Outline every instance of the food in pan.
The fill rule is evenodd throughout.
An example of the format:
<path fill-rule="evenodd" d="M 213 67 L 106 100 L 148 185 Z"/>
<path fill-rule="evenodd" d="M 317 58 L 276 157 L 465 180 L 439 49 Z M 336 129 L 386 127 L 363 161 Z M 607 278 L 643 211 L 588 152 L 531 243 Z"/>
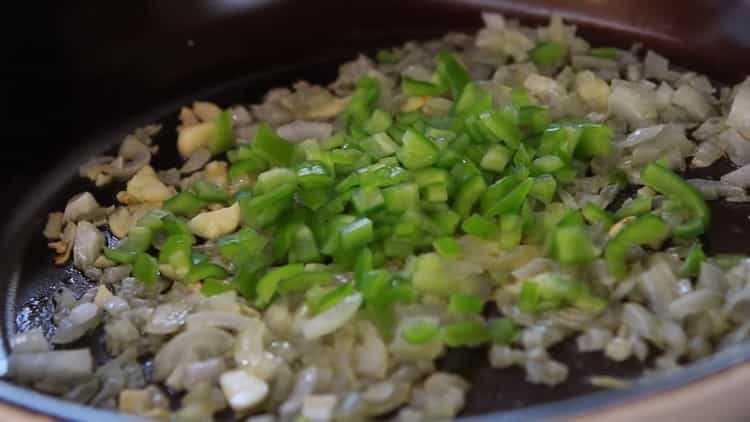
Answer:
<path fill-rule="evenodd" d="M 178 131 L 151 125 L 126 137 L 115 157 L 98 157 L 80 168 L 93 188 L 71 199 L 63 211 L 51 213 L 44 233 L 59 265 L 71 265 L 91 280 L 91 288 L 80 298 L 64 287 L 56 296 L 53 333 L 32 328 L 13 337 L 9 373 L 15 381 L 74 401 L 157 419 L 204 422 L 220 415 L 250 421 L 354 421 L 378 418 L 407 422 L 447 420 L 460 414 L 470 385 L 459 376 L 436 370 L 436 361 L 450 348 L 467 347 L 497 368 L 520 366 L 529 382 L 554 386 L 566 381 L 569 369 L 547 349 L 569 338 L 581 353 L 602 353 L 614 363 L 637 358 L 653 372 L 670 371 L 746 340 L 750 327 L 750 263 L 744 256 L 707 254 L 700 241 L 714 223 L 706 200 L 745 202 L 750 181 L 750 82 L 718 88 L 706 76 L 673 68 L 662 55 L 636 47 L 626 50 L 589 44 L 559 18 L 532 29 L 496 14 L 484 14 L 485 27 L 474 36 L 455 34 L 424 43 L 410 43 L 341 65 L 338 79 L 327 87 L 302 82 L 269 91 L 260 104 L 223 108 L 202 100 L 180 110 Z M 166 137 L 184 160 L 180 167 L 155 169 L 156 136 Z M 683 178 L 685 171 L 709 166 L 723 158 L 737 167 L 717 180 Z M 78 341 L 87 335 L 102 336 L 108 357 L 96 357 Z M 115 201 L 97 193 L 96 187 L 111 184 L 120 190 Z M 618 387 L 625 381 L 602 376 L 591 381 Z"/>

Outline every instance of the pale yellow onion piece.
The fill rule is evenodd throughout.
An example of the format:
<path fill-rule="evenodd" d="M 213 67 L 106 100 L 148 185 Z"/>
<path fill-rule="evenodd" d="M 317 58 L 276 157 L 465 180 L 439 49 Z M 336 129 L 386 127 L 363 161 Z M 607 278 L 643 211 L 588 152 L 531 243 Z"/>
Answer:
<path fill-rule="evenodd" d="M 147 165 L 140 169 L 127 184 L 127 193 L 136 199 L 141 202 L 162 202 L 170 198 L 173 193 L 170 189 L 159 180 L 153 168 Z"/>
<path fill-rule="evenodd" d="M 226 162 L 222 161 L 212 161 L 205 165 L 205 168 L 203 172 L 203 175 L 206 180 L 218 186 L 218 187 L 225 188 L 228 183 L 228 166 Z"/>
<path fill-rule="evenodd" d="M 238 227 L 240 220 L 240 208 L 238 203 L 234 203 L 232 206 L 212 211 L 204 212 L 196 216 L 189 221 L 188 225 L 191 231 L 200 237 L 213 240 L 232 232 Z"/>
<path fill-rule="evenodd" d="M 135 415 L 140 415 L 146 411 L 150 400 L 148 393 L 145 389 L 127 389 L 121 391 L 119 395 L 119 410 L 122 412 Z"/>
<path fill-rule="evenodd" d="M 181 123 L 178 129 L 179 130 L 198 124 L 199 124 L 199 120 L 191 108 L 182 106 L 178 117 Z"/>
<path fill-rule="evenodd" d="M 108 225 L 112 233 L 119 238 L 125 237 L 134 223 L 132 216 L 127 207 L 118 207 L 108 218 Z"/>
<path fill-rule="evenodd" d="M 319 106 L 303 112 L 301 117 L 312 119 L 327 119 L 332 118 L 339 114 L 348 104 L 351 98 L 352 97 L 347 97 L 343 98 L 335 98 Z"/>
<path fill-rule="evenodd" d="M 577 93 L 586 104 L 591 108 L 598 111 L 607 111 L 610 92 L 610 88 L 606 81 L 599 78 L 591 71 L 584 71 L 577 74 L 575 84 Z"/>
<path fill-rule="evenodd" d="M 419 109 L 426 104 L 428 97 L 421 96 L 419 97 L 410 97 L 402 104 L 401 109 L 402 112 L 410 112 L 415 111 Z"/>
<path fill-rule="evenodd" d="M 193 112 L 200 120 L 205 122 L 214 120 L 218 117 L 222 110 L 215 104 L 211 102 L 201 101 L 195 101 L 193 104 Z"/>
<path fill-rule="evenodd" d="M 81 220 L 88 219 L 95 215 L 101 207 L 93 195 L 89 192 L 84 192 L 71 198 L 66 205 L 64 212 L 63 220 L 66 222 L 77 222 Z"/>
<path fill-rule="evenodd" d="M 205 148 L 209 145 L 210 139 L 214 130 L 214 122 L 205 122 L 188 127 L 184 127 L 179 131 L 177 143 L 177 148 L 179 153 L 183 158 L 187 158 L 196 150 L 200 148 Z"/>

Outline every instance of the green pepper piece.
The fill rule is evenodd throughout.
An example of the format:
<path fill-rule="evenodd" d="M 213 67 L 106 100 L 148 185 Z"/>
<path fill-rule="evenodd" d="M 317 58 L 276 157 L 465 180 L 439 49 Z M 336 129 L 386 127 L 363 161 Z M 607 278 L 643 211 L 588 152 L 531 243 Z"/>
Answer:
<path fill-rule="evenodd" d="M 599 47 L 590 49 L 590 55 L 595 57 L 612 60 L 616 60 L 619 54 L 618 49 L 611 47 Z"/>
<path fill-rule="evenodd" d="M 437 336 L 440 332 L 439 326 L 434 322 L 423 320 L 419 320 L 410 323 L 401 329 L 401 337 L 408 343 L 414 345 L 420 345 L 428 342 Z"/>
<path fill-rule="evenodd" d="M 531 98 L 527 89 L 520 86 L 516 86 L 511 89 L 511 102 L 515 107 L 533 106 L 534 104 Z"/>
<path fill-rule="evenodd" d="M 280 167 L 276 167 L 259 174 L 255 185 L 253 193 L 257 196 L 269 193 L 283 186 L 292 186 L 296 187 L 298 181 L 296 171 L 286 168 Z"/>
<path fill-rule="evenodd" d="M 162 246 L 158 258 L 159 268 L 164 275 L 176 280 L 184 280 L 187 276 L 192 266 L 191 249 L 193 239 L 185 235 L 176 234 L 167 237 Z"/>
<path fill-rule="evenodd" d="M 191 185 L 191 189 L 195 194 L 195 196 L 201 200 L 211 203 L 226 203 L 232 199 L 230 194 L 212 183 L 205 180 L 198 180 Z"/>
<path fill-rule="evenodd" d="M 698 275 L 702 264 L 706 257 L 700 242 L 696 242 L 690 248 L 680 271 L 681 275 L 687 277 L 693 277 Z"/>
<path fill-rule="evenodd" d="M 369 218 L 360 218 L 342 227 L 339 231 L 339 242 L 340 250 L 345 251 L 349 251 L 356 250 L 374 240 L 373 223 Z"/>
<path fill-rule="evenodd" d="M 459 97 L 466 85 L 471 82 L 471 78 L 464 66 L 459 62 L 453 54 L 446 52 L 441 52 L 436 56 L 437 73 L 442 81 L 445 81 L 451 92 L 454 99 Z"/>
<path fill-rule="evenodd" d="M 505 169 L 511 158 L 511 151 L 503 145 L 492 145 L 487 150 L 487 151 L 481 159 L 480 166 L 483 169 L 499 173 Z"/>
<path fill-rule="evenodd" d="M 507 345 L 511 344 L 517 340 L 520 335 L 520 330 L 513 321 L 507 318 L 497 318 L 489 321 L 488 326 L 491 339 L 494 344 Z"/>
<path fill-rule="evenodd" d="M 527 178 L 528 175 L 523 172 L 515 172 L 502 178 L 489 186 L 483 194 L 480 201 L 480 210 L 482 214 L 486 214 L 490 208 L 507 195 L 516 187 Z"/>
<path fill-rule="evenodd" d="M 533 160 L 531 164 L 532 175 L 549 174 L 553 173 L 566 167 L 566 163 L 559 157 L 555 155 L 543 155 Z"/>
<path fill-rule="evenodd" d="M 467 234 L 487 239 L 493 236 L 497 232 L 498 228 L 497 223 L 490 218 L 475 214 L 473 214 L 464 220 L 461 226 L 462 230 Z"/>
<path fill-rule="evenodd" d="M 490 339 L 490 333 L 487 327 L 482 323 L 474 321 L 463 321 L 445 325 L 442 329 L 442 334 L 445 344 L 450 347 L 475 347 L 485 343 Z"/>
<path fill-rule="evenodd" d="M 153 237 L 152 230 L 146 227 L 137 226 L 130 229 L 128 236 L 121 241 L 115 248 L 104 248 L 104 255 L 109 259 L 122 264 L 128 264 L 132 263 L 138 253 L 146 252 L 150 248 Z"/>
<path fill-rule="evenodd" d="M 564 45 L 551 41 L 549 42 L 541 42 L 529 52 L 530 59 L 536 64 L 542 66 L 558 66 L 563 63 L 567 54 L 567 49 Z"/>
<path fill-rule="evenodd" d="M 186 191 L 178 194 L 165 201 L 163 205 L 164 209 L 176 215 L 191 217 L 195 215 L 207 203 L 191 192 Z"/>
<path fill-rule="evenodd" d="M 385 205 L 385 199 L 383 193 L 377 187 L 371 186 L 364 186 L 354 192 L 352 199 L 352 203 L 358 214 L 367 214 L 379 209 Z"/>
<path fill-rule="evenodd" d="M 275 221 L 285 210 L 291 206 L 296 186 L 292 185 L 284 185 L 270 192 L 258 196 L 241 198 L 239 201 L 242 217 L 244 223 L 253 227 L 264 227 Z"/>
<path fill-rule="evenodd" d="M 442 237 L 434 240 L 432 244 L 434 249 L 442 256 L 448 258 L 457 258 L 461 256 L 462 252 L 461 245 L 452 237 Z"/>
<path fill-rule="evenodd" d="M 449 236 L 454 234 L 461 220 L 461 215 L 450 209 L 436 210 L 430 214 L 428 219 L 424 221 L 426 230 L 433 236 Z"/>
<path fill-rule="evenodd" d="M 428 81 L 424 81 L 411 78 L 407 76 L 403 76 L 401 82 L 401 88 L 403 93 L 409 96 L 430 96 L 434 97 L 443 95 L 447 90 L 445 86 Z"/>
<path fill-rule="evenodd" d="M 551 117 L 547 108 L 533 105 L 524 105 L 519 107 L 519 126 L 530 134 L 537 134 L 542 132 L 551 124 Z"/>
<path fill-rule="evenodd" d="M 652 198 L 641 197 L 643 198 L 635 198 L 630 201 L 622 206 L 615 214 L 615 219 L 620 220 L 626 217 L 633 216 L 639 216 L 651 212 L 652 206 Z"/>
<path fill-rule="evenodd" d="M 314 286 L 325 285 L 332 283 L 334 280 L 334 276 L 332 273 L 324 271 L 306 271 L 294 276 L 281 280 L 276 291 L 282 295 L 305 291 Z"/>
<path fill-rule="evenodd" d="M 232 127 L 232 117 L 229 110 L 223 110 L 217 117 L 214 123 L 214 128 L 213 133 L 209 141 L 208 148 L 213 155 L 221 153 L 231 148 L 234 144 L 234 135 Z"/>
<path fill-rule="evenodd" d="M 187 281 L 192 283 L 207 279 L 224 279 L 228 277 L 229 273 L 221 266 L 217 264 L 205 261 L 197 264 L 193 264 L 187 276 Z"/>
<path fill-rule="evenodd" d="M 163 225 L 163 231 L 169 236 L 173 235 L 177 235 L 184 236 L 190 239 L 191 244 L 195 244 L 195 237 L 190 229 L 186 220 L 179 217 L 171 216 L 167 216 L 162 219 Z"/>
<path fill-rule="evenodd" d="M 505 109 L 497 110 L 480 114 L 479 118 L 483 125 L 492 135 L 496 139 L 503 142 L 509 147 L 514 149 L 520 146 L 522 135 L 518 125 L 518 119 L 517 110 L 507 106 Z"/>
<path fill-rule="evenodd" d="M 257 298 L 255 302 L 257 306 L 262 308 L 269 304 L 275 293 L 281 281 L 298 275 L 304 272 L 304 264 L 290 264 L 280 267 L 274 268 L 267 272 L 258 282 L 256 288 Z"/>
<path fill-rule="evenodd" d="M 507 214 L 515 214 L 519 212 L 529 193 L 535 181 L 529 177 L 522 181 L 522 182 L 512 189 L 509 193 L 493 204 L 482 214 L 485 216 L 490 217 Z"/>
<path fill-rule="evenodd" d="M 334 182 L 334 176 L 322 162 L 316 161 L 305 161 L 297 164 L 297 180 L 300 186 L 307 189 L 330 187 Z"/>
<path fill-rule="evenodd" d="M 218 280 L 208 279 L 203 282 L 201 288 L 201 294 L 207 297 L 216 295 L 224 293 L 230 291 L 234 289 L 232 285 L 224 281 Z"/>
<path fill-rule="evenodd" d="M 636 245 L 650 245 L 655 246 L 659 244 L 668 237 L 670 230 L 668 225 L 660 218 L 652 214 L 647 214 L 637 218 L 632 222 L 624 226 L 608 243 L 605 250 L 605 257 L 609 271 L 613 276 L 619 279 L 627 275 L 626 258 L 626 253 L 629 248 Z"/>
<path fill-rule="evenodd" d="M 607 125 L 601 124 L 586 124 L 581 126 L 582 129 L 579 141 L 575 148 L 575 156 L 582 159 L 589 159 L 596 156 L 611 156 L 613 148 L 611 140 L 612 136 L 612 131 Z"/>
<path fill-rule="evenodd" d="M 249 227 L 245 227 L 234 233 L 220 238 L 217 242 L 220 254 L 225 258 L 230 260 L 234 260 L 241 255 L 252 256 L 258 256 L 268 243 L 268 239 Z"/>
<path fill-rule="evenodd" d="M 259 256 L 245 255 L 240 255 L 235 260 L 235 273 L 231 283 L 245 298 L 252 299 L 256 297 L 256 287 L 262 270 L 266 267 L 267 263 L 263 255 Z"/>
<path fill-rule="evenodd" d="M 555 232 L 553 243 L 554 247 L 554 254 L 557 260 L 563 264 L 579 264 L 591 262 L 597 258 L 598 253 L 592 241 L 581 225 L 560 226 Z"/>
<path fill-rule="evenodd" d="M 518 303 L 519 308 L 522 312 L 535 314 L 540 298 L 540 291 L 539 286 L 536 282 L 530 281 L 525 281 L 522 285 Z"/>
<path fill-rule="evenodd" d="M 710 221 L 710 211 L 701 193 L 683 179 L 670 170 L 656 163 L 653 162 L 646 165 L 642 170 L 640 176 L 642 183 L 667 197 L 667 199 L 680 203 L 690 210 L 693 215 L 694 220 L 685 223 L 675 228 L 675 235 L 686 238 L 692 237 L 702 234 L 708 228 Z"/>
<path fill-rule="evenodd" d="M 314 262 L 320 260 L 320 251 L 312 231 L 307 225 L 301 224 L 303 225 L 298 226 L 294 234 L 289 255 L 289 262 Z"/>
<path fill-rule="evenodd" d="M 419 133 L 409 128 L 404 134 L 402 140 L 402 146 L 397 153 L 398 160 L 408 169 L 416 169 L 430 166 L 436 163 L 438 158 L 438 150 L 434 143 Z"/>
<path fill-rule="evenodd" d="M 420 197 L 419 193 L 419 189 L 417 185 L 413 183 L 404 183 L 394 186 L 388 187 L 382 190 L 385 210 L 391 213 L 400 214 L 412 209 L 416 209 L 419 205 L 419 201 Z"/>
<path fill-rule="evenodd" d="M 364 76 L 358 80 L 355 90 L 347 107 L 341 114 L 344 121 L 350 129 L 354 125 L 358 126 L 364 124 L 369 117 L 380 95 L 380 89 L 379 82 L 375 79 L 368 76 Z"/>
<path fill-rule="evenodd" d="M 468 313 L 475 314 L 481 313 L 484 307 L 484 300 L 476 295 L 470 294 L 457 293 L 452 295 L 449 300 L 449 305 L 448 309 L 452 312 L 457 313 L 464 314 Z"/>
<path fill-rule="evenodd" d="M 391 137 L 387 132 L 379 132 L 361 140 L 360 143 L 360 147 L 365 150 L 365 152 L 375 159 L 381 159 L 393 155 L 399 150 L 399 146 Z"/>
<path fill-rule="evenodd" d="M 484 178 L 480 175 L 477 175 L 472 177 L 461 186 L 458 191 L 454 200 L 453 207 L 458 214 L 463 218 L 467 218 L 470 214 L 475 205 L 480 199 L 487 188 Z"/>
<path fill-rule="evenodd" d="M 273 129 L 264 122 L 257 128 L 252 146 L 255 151 L 267 162 L 273 166 L 287 166 L 291 165 L 294 155 L 294 146 L 288 141 L 275 133 Z"/>
<path fill-rule="evenodd" d="M 381 109 L 375 109 L 369 117 L 367 121 L 363 123 L 363 128 L 367 133 L 371 134 L 382 133 L 386 131 L 393 123 L 393 118 L 391 114 Z"/>
<path fill-rule="evenodd" d="M 455 101 L 452 112 L 457 116 L 460 117 L 466 117 L 484 112 L 492 108 L 492 97 L 490 93 L 480 87 L 475 82 L 471 82 L 466 84 L 457 100 Z M 459 118 L 458 123 L 462 120 Z"/>
<path fill-rule="evenodd" d="M 162 209 L 153 209 L 148 211 L 145 215 L 138 220 L 137 225 L 139 227 L 146 228 L 150 230 L 155 233 L 163 228 L 163 219 L 171 214 L 167 211 Z"/>
<path fill-rule="evenodd" d="M 229 168 L 228 173 L 230 179 L 235 180 L 239 179 L 240 177 L 259 173 L 267 169 L 267 164 L 258 152 L 252 151 L 253 155 L 249 158 L 235 161 Z"/>
<path fill-rule="evenodd" d="M 157 281 L 159 273 L 158 264 L 156 258 L 146 253 L 136 253 L 134 260 L 132 272 L 134 277 L 145 284 L 151 286 Z"/>
<path fill-rule="evenodd" d="M 337 304 L 347 297 L 356 292 L 352 283 L 346 283 L 326 292 L 319 297 L 315 298 L 309 302 L 311 314 L 314 315 L 324 312 Z"/>
<path fill-rule="evenodd" d="M 552 175 L 541 175 L 533 178 L 533 185 L 528 195 L 546 204 L 549 204 L 553 199 L 557 189 L 557 181 Z"/>
<path fill-rule="evenodd" d="M 607 230 L 613 225 L 615 220 L 611 214 L 600 207 L 588 201 L 582 208 L 582 214 L 586 221 L 592 224 L 596 223 L 600 225 L 603 229 Z"/>

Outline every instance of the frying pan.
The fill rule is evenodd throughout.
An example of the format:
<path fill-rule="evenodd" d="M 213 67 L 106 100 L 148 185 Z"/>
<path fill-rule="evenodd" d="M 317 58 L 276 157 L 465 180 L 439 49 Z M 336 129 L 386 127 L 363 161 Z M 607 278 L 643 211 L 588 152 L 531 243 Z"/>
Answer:
<path fill-rule="evenodd" d="M 361 52 L 399 44 L 406 40 L 435 37 L 452 30 L 474 31 L 480 24 L 480 10 L 500 11 L 530 24 L 541 23 L 554 12 L 579 25 L 579 33 L 595 44 L 625 47 L 637 41 L 673 59 L 673 63 L 708 74 L 719 82 L 737 83 L 750 69 L 750 4 L 742 1 L 557 0 L 511 1 L 427 1 L 381 0 L 376 2 L 264 0 L 183 1 L 179 0 L 131 0 L 122 4 L 76 1 L 50 3 L 45 10 L 30 10 L 29 26 L 15 34 L 5 71 L 10 74 L 5 119 L 6 147 L 14 150 L 0 158 L 5 201 L 0 210 L 0 285 L 4 286 L 0 308 L 1 315 L 0 372 L 4 369 L 9 336 L 19 329 L 48 325 L 52 309 L 51 294 L 63 284 L 79 292 L 87 288 L 87 280 L 68 268 L 53 267 L 41 233 L 47 212 L 63 207 L 68 197 L 89 189 L 103 202 L 111 201 L 111 192 L 100 192 L 77 177 L 77 167 L 91 157 L 111 149 L 132 129 L 158 120 L 166 128 L 157 140 L 162 146 L 157 166 L 175 165 L 173 135 L 178 107 L 198 97 L 225 104 L 255 102 L 270 88 L 303 79 L 320 84 L 335 80 L 337 65 Z M 569 342 L 554 348 L 552 353 L 571 367 L 570 382 L 555 388 L 525 384 L 521 369 L 494 370 L 488 366 L 484 349 L 453 350 L 438 363 L 441 368 L 462 374 L 473 384 L 463 415 L 466 421 L 520 420 L 572 417 L 587 419 L 627 420 L 640 415 L 697 420 L 750 419 L 750 406 L 726 396 L 750 382 L 750 346 L 709 358 L 670 375 L 639 382 L 627 390 L 599 391 L 585 381 L 593 373 L 635 378 L 644 368 L 633 360 L 615 365 L 598 354 L 579 354 Z M 133 419 L 68 403 L 0 381 L 0 401 L 52 417 L 79 421 Z M 750 205 L 712 203 L 715 225 L 704 241 L 710 252 L 750 252 Z M 709 178 L 727 171 L 726 163 L 692 175 Z M 101 350 L 100 339 L 91 335 L 86 344 Z M 16 417 L 0 412 L 0 421 Z"/>

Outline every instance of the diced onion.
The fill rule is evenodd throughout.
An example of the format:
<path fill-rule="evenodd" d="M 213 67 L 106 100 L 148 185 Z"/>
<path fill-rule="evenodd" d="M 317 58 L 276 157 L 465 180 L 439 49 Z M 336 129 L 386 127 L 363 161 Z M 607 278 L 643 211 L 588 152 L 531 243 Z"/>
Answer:
<path fill-rule="evenodd" d="M 303 333 L 306 339 L 311 340 L 324 336 L 333 332 L 348 322 L 357 312 L 362 302 L 362 296 L 359 292 L 346 297 L 329 309 L 318 315 L 305 321 L 302 326 Z"/>

